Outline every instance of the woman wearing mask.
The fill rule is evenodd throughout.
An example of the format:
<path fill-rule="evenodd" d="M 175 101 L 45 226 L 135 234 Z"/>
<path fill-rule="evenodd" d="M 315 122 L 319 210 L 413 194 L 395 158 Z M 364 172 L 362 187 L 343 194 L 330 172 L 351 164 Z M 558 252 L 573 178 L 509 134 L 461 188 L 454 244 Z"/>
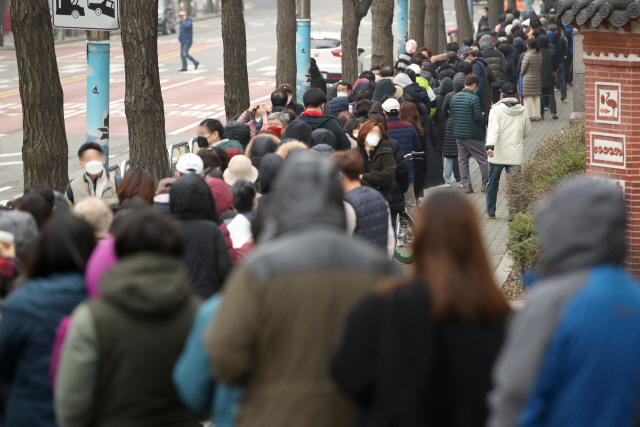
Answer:
<path fill-rule="evenodd" d="M 396 168 L 396 164 L 392 149 L 388 147 L 383 147 L 379 146 L 380 142 L 387 139 L 386 131 L 376 120 L 369 120 L 360 127 L 357 142 L 359 147 L 358 149 L 363 159 L 364 165 L 361 180 L 362 184 L 377 189 L 385 198 L 387 202 L 391 201 L 391 196 L 394 180 Z"/>
<path fill-rule="evenodd" d="M 49 371 L 56 330 L 63 317 L 70 315 L 77 305 L 88 298 L 83 275 L 89 258 L 96 244 L 93 228 L 82 219 L 68 214 L 53 217 L 43 229 L 37 240 L 26 266 L 27 280 L 20 288 L 14 291 L 3 301 L 0 328 L 0 380 L 10 387 L 4 410 L 3 425 L 7 427 L 56 427 L 52 390 Z"/>
<path fill-rule="evenodd" d="M 361 119 L 352 119 L 346 123 L 343 129 L 346 133 L 347 137 L 351 144 L 351 148 L 357 148 L 357 141 L 359 129 L 363 123 Z"/>
<path fill-rule="evenodd" d="M 535 39 L 528 39 L 526 42 L 527 51 L 524 56 L 522 62 L 521 73 L 523 77 L 523 88 L 524 106 L 532 121 L 538 121 L 540 118 L 540 98 L 542 94 L 541 69 L 544 62 L 542 55 Z"/>
<path fill-rule="evenodd" d="M 476 214 L 470 203 L 457 193 L 439 192 L 428 198 L 424 204 L 416 234 L 412 278 L 384 281 L 375 292 L 360 302 L 348 317 L 345 334 L 332 363 L 332 374 L 342 391 L 352 398 L 360 408 L 359 426 L 451 426 L 480 427 L 485 425 L 488 410 L 485 398 L 491 387 L 491 369 L 503 340 L 505 321 L 510 309 L 495 284 L 483 246 Z"/>

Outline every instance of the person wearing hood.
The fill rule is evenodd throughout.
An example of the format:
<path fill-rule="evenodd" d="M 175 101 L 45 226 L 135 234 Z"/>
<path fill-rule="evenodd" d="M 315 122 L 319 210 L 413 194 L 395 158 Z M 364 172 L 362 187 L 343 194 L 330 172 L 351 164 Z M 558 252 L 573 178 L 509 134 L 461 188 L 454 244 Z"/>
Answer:
<path fill-rule="evenodd" d="M 352 402 L 340 394 L 330 378 L 330 364 L 335 344 L 342 335 L 346 315 L 357 301 L 374 287 L 379 280 L 396 273 L 396 269 L 383 252 L 362 241 L 347 237 L 342 187 L 336 165 L 331 159 L 303 152 L 285 163 L 273 191 L 273 205 L 277 206 L 263 232 L 269 245 L 258 245 L 250 257 L 235 270 L 225 285 L 224 297 L 215 319 L 204 335 L 204 342 L 211 359 L 211 369 L 218 379 L 231 386 L 242 385 L 247 390 L 238 410 L 237 427 L 256 425 L 324 427 L 354 425 L 355 409 Z"/>
<path fill-rule="evenodd" d="M 308 145 L 311 141 L 312 129 L 309 124 L 304 121 L 296 119 L 291 122 L 283 134 L 279 144 L 281 145 L 285 144 L 289 140 L 297 140 Z"/>
<path fill-rule="evenodd" d="M 541 259 L 539 269 L 540 280 L 534 284 L 528 302 L 515 316 L 509 327 L 506 340 L 494 368 L 493 379 L 494 388 L 489 397 L 491 412 L 488 427 L 545 425 L 582 426 L 634 426 L 637 419 L 638 386 L 640 368 L 640 285 L 623 264 L 627 248 L 627 217 L 625 197 L 622 191 L 607 182 L 588 178 L 581 178 L 562 185 L 535 210 Z"/>
<path fill-rule="evenodd" d="M 485 61 L 491 68 L 495 77 L 495 81 L 492 85 L 492 100 L 494 104 L 500 100 L 500 92 L 501 84 L 508 81 L 507 68 L 507 62 L 503 54 L 495 48 L 494 41 L 490 35 L 484 35 L 481 39 L 479 45 L 483 57 Z"/>
<path fill-rule="evenodd" d="M 83 276 L 87 262 L 96 244 L 93 228 L 82 219 L 69 215 L 57 215 L 50 220 L 38 237 L 27 265 L 26 280 L 22 286 L 12 292 L 2 303 L 2 320 L 0 324 L 0 380 L 8 394 L 4 404 L 3 427 L 57 427 L 49 371 L 57 326 L 64 317 L 72 313 L 76 306 L 88 298 Z"/>
<path fill-rule="evenodd" d="M 336 97 L 330 100 L 330 105 L 332 114 L 336 117 L 343 111 L 349 111 L 350 107 L 349 97 L 352 92 L 352 85 L 347 82 L 341 81 L 336 84 Z"/>
<path fill-rule="evenodd" d="M 351 145 L 335 117 L 323 115 L 324 109 L 326 102 L 326 94 L 321 90 L 317 88 L 310 88 L 304 94 L 303 98 L 305 107 L 305 111 L 293 122 L 300 121 L 308 124 L 312 131 L 321 128 L 327 129 L 333 133 L 338 143 L 338 149 L 343 150 L 349 149 Z M 311 137 L 309 137 L 305 143 L 309 145 Z"/>
<path fill-rule="evenodd" d="M 275 180 L 285 161 L 282 157 L 276 154 L 269 153 L 264 156 L 260 166 L 258 182 L 258 189 L 261 195 L 258 199 L 258 204 L 256 210 L 256 218 L 252 225 L 252 234 L 254 237 L 254 241 L 258 242 L 260 234 L 269 215 L 269 208 L 271 197 L 271 189 L 273 188 Z"/>
<path fill-rule="evenodd" d="M 411 39 L 406 42 L 405 48 L 405 52 L 400 54 L 397 62 L 395 67 L 397 72 L 400 73 L 404 71 L 409 64 L 413 54 L 416 52 L 418 46 L 415 40 Z"/>
<path fill-rule="evenodd" d="M 242 149 L 245 150 L 251 138 L 250 129 L 248 125 L 240 121 L 229 121 L 224 127 L 224 135 L 229 139 L 238 141 L 242 145 Z"/>
<path fill-rule="evenodd" d="M 381 78 L 376 84 L 375 90 L 371 101 L 375 104 L 380 103 L 383 97 L 389 95 L 395 97 L 397 91 L 393 81 L 386 78 Z M 411 83 L 410 78 L 409 80 L 407 75 L 408 82 Z"/>
<path fill-rule="evenodd" d="M 171 213 L 181 226 L 186 239 L 184 258 L 193 292 L 203 298 L 207 298 L 219 291 L 233 265 L 229 250 L 219 226 L 221 222 L 215 208 L 215 203 L 210 188 L 200 176 L 193 173 L 182 176 L 172 185 L 170 191 L 170 203 Z"/>
<path fill-rule="evenodd" d="M 118 203 L 117 191 L 121 178 L 113 174 L 111 174 L 105 169 L 106 157 L 101 146 L 94 142 L 86 142 L 80 146 L 78 153 L 78 157 L 80 161 L 80 165 L 84 171 L 82 175 L 72 180 L 66 187 L 65 196 L 71 206 L 87 197 L 97 197 L 106 201 L 110 206 Z"/>
<path fill-rule="evenodd" d="M 427 90 L 416 82 L 416 74 L 409 68 L 406 73 L 398 74 L 394 80 L 394 84 L 402 87 L 404 93 L 412 97 L 414 102 L 423 104 L 431 116 L 435 114 L 436 108 L 436 101 L 435 103 L 436 95 L 431 89 Z"/>
<path fill-rule="evenodd" d="M 182 263 L 184 240 L 179 226 L 162 214 L 149 210 L 136 215 L 130 215 L 116 233 L 115 247 L 119 262 L 106 273 L 101 282 L 102 298 L 81 305 L 75 310 L 62 354 L 55 393 L 56 416 L 60 426 L 112 425 L 148 427 L 162 425 L 175 427 L 195 425 L 203 418 L 184 407 L 172 382 L 171 374 L 191 327 L 200 299 L 190 294 L 188 274 Z"/>
<path fill-rule="evenodd" d="M 279 142 L 275 136 L 265 134 L 263 135 L 258 135 L 253 138 L 247 147 L 247 152 L 246 156 L 251 160 L 252 165 L 259 170 L 260 168 L 260 163 L 264 156 L 269 153 L 275 153 L 277 147 Z"/>
<path fill-rule="evenodd" d="M 440 141 L 444 141 L 445 139 L 446 120 L 444 110 L 444 103 L 446 96 L 454 91 L 453 84 L 453 80 L 447 77 L 443 79 L 440 83 L 439 93 L 436 97 L 436 113 L 434 116 L 434 120 L 437 130 L 438 136 Z"/>
<path fill-rule="evenodd" d="M 530 134 L 531 126 L 526 109 L 516 100 L 516 86 L 508 82 L 501 87 L 501 100 L 492 107 L 490 114 L 486 141 L 485 145 L 487 150 L 489 165 L 489 180 L 487 186 L 485 211 L 490 218 L 495 218 L 496 205 L 500 179 L 503 169 L 509 174 L 515 168 L 524 163 L 524 139 Z"/>
<path fill-rule="evenodd" d="M 552 75 L 557 68 L 554 51 L 549 45 L 549 40 L 546 36 L 542 35 L 537 38 L 539 48 L 543 58 L 543 63 L 540 69 L 541 81 L 540 118 L 544 120 L 544 109 L 548 104 L 553 119 L 558 119 L 554 88 L 555 80 Z"/>
<path fill-rule="evenodd" d="M 309 146 L 310 149 L 319 145 L 326 145 L 330 147 L 334 150 L 338 150 L 337 142 L 334 134 L 330 131 L 326 129 L 319 128 L 312 132 L 312 138 Z"/>

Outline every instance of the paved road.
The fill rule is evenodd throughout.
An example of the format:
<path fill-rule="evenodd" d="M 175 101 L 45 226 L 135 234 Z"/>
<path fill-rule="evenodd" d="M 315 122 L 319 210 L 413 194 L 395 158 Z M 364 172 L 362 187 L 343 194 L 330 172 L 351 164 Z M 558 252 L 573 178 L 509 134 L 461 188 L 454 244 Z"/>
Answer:
<path fill-rule="evenodd" d="M 188 72 L 176 72 L 181 67 L 177 35 L 158 36 L 159 63 L 166 119 L 167 145 L 186 140 L 195 134 L 195 126 L 203 119 L 209 117 L 224 118 L 223 83 L 223 56 L 220 17 L 194 22 L 194 43 L 190 52 L 201 64 L 196 71 L 190 63 Z M 10 199 L 22 194 L 22 119 L 15 54 L 13 50 L 0 50 L 0 199 Z M 250 83 L 250 99 L 255 102 L 267 100 L 275 84 L 276 36 L 276 2 L 272 0 L 254 0 L 246 3 L 247 59 Z M 82 174 L 75 153 L 85 138 L 86 83 L 86 45 L 84 40 L 56 47 L 59 71 L 65 98 L 65 121 L 69 145 L 69 169 L 71 179 Z M 110 164 L 119 164 L 128 158 L 127 126 L 124 111 L 124 61 L 120 39 L 114 35 L 111 44 L 110 130 Z M 312 31 L 341 32 L 341 0 L 325 0 L 312 3 Z M 370 66 L 371 46 L 371 14 L 362 20 L 358 45 L 366 51 L 362 54 L 365 70 Z M 455 25 L 454 0 L 444 0 L 446 27 Z M 394 35 L 397 28 L 394 19 Z"/>

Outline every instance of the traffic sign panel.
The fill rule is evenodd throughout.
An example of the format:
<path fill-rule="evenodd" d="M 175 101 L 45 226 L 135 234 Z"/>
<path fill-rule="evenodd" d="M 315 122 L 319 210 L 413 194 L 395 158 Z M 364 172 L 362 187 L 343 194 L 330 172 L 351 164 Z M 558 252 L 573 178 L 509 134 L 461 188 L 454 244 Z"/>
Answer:
<path fill-rule="evenodd" d="M 51 0 L 52 8 L 53 27 L 58 28 L 66 28 L 92 30 L 115 30 L 120 28 L 120 0 Z"/>

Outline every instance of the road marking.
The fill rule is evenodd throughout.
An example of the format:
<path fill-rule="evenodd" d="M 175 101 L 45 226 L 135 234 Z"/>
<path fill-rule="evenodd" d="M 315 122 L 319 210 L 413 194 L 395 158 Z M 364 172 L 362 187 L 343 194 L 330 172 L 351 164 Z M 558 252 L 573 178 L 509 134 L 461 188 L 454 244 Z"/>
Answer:
<path fill-rule="evenodd" d="M 333 15 L 332 15 L 317 19 L 314 21 L 329 21 L 338 18 L 342 17 L 342 13 L 337 13 Z"/>
<path fill-rule="evenodd" d="M 9 157 L 20 156 L 23 154 L 20 152 L 16 153 L 14 153 L 0 154 L 0 158 Z"/>
<path fill-rule="evenodd" d="M 246 64 L 248 66 L 256 64 L 263 61 L 267 60 L 271 58 L 272 57 L 268 56 L 253 61 Z"/>
<path fill-rule="evenodd" d="M 16 161 L 12 162 L 8 162 L 0 163 L 0 166 L 19 165 L 20 165 L 24 162 L 20 161 Z"/>
<path fill-rule="evenodd" d="M 12 186 L 6 186 L 8 187 L 4 187 L 0 188 L 0 192 L 3 192 L 12 188 L 14 187 Z"/>

